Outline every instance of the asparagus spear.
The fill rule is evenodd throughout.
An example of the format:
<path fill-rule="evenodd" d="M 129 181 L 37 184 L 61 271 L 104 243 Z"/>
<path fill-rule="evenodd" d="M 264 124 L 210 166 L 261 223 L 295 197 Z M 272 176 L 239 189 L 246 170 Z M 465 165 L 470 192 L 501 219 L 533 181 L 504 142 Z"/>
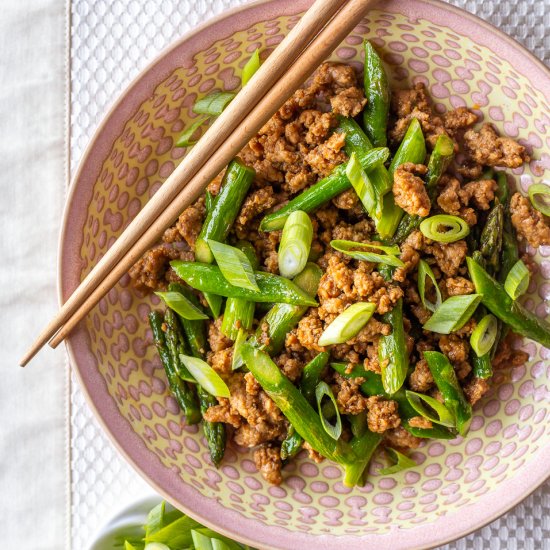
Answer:
<path fill-rule="evenodd" d="M 406 348 L 405 335 L 403 323 L 402 300 L 400 298 L 391 311 L 383 315 L 383 321 L 389 324 L 392 328 L 392 334 L 385 336 L 381 336 L 379 344 L 379 361 L 381 365 L 382 373 L 382 380 L 385 391 L 389 394 L 393 394 L 401 388 L 405 380 L 407 374 L 409 363 L 408 353 Z"/>
<path fill-rule="evenodd" d="M 282 460 L 287 460 L 296 456 L 301 449 L 304 441 L 303 437 L 296 431 L 292 425 L 290 425 L 286 438 L 283 441 L 281 445 L 280 455 Z"/>
<path fill-rule="evenodd" d="M 335 168 L 331 174 L 314 185 L 310 187 L 297 196 L 281 209 L 271 214 L 266 215 L 262 220 L 260 226 L 260 230 L 265 231 L 270 231 L 282 229 L 289 214 L 295 211 L 300 210 L 308 213 L 312 212 L 344 191 L 350 188 L 351 184 L 346 175 L 346 170 L 347 162 Z M 388 157 L 389 152 L 387 148 L 377 148 L 364 153 L 359 159 L 363 169 L 367 171 L 384 162 Z"/>
<path fill-rule="evenodd" d="M 375 147 L 381 147 L 386 146 L 387 142 L 386 130 L 388 122 L 390 101 L 390 91 L 387 76 L 380 58 L 370 42 L 365 40 L 364 45 L 365 53 L 364 76 L 364 90 L 368 101 L 363 113 L 363 122 L 366 132 Z"/>
<path fill-rule="evenodd" d="M 307 311 L 308 306 L 300 306 L 281 303 L 277 303 L 268 312 L 260 323 L 255 335 L 249 341 L 250 344 L 265 351 L 271 355 L 277 354 L 282 349 L 287 334 L 292 330 Z M 322 270 L 316 264 L 308 263 L 303 271 L 293 281 L 303 292 L 312 297 L 316 296 L 319 284 L 322 274 Z M 268 333 L 264 336 L 262 333 L 267 324 Z"/>
<path fill-rule="evenodd" d="M 149 315 L 149 320 L 153 335 L 154 341 L 165 370 L 170 388 L 182 410 L 188 424 L 191 425 L 200 422 L 201 416 L 198 404 L 195 396 L 189 387 L 178 375 L 174 364 L 174 360 L 169 351 L 163 329 L 164 320 L 162 314 L 156 311 L 152 311 Z"/>
<path fill-rule="evenodd" d="M 513 331 L 537 342 L 550 349 L 550 323 L 524 308 L 519 302 L 511 299 L 506 292 L 503 286 L 492 277 L 472 258 L 468 257 L 467 262 L 470 276 L 476 288 L 476 292 L 482 295 L 482 303 L 498 318 L 504 323 L 510 326 Z"/>
<path fill-rule="evenodd" d="M 472 410 L 471 406 L 465 397 L 462 389 L 458 381 L 453 367 L 446 356 L 440 352 L 432 351 L 425 351 L 424 356 L 427 362 L 435 382 L 444 400 L 444 404 L 453 415 L 455 419 L 457 430 L 460 435 L 465 436 L 469 429 L 472 418 Z"/>
<path fill-rule="evenodd" d="M 165 340 L 173 362 L 175 370 L 179 377 L 183 380 L 193 382 L 194 379 L 180 359 L 180 355 L 187 355 L 188 351 L 186 343 L 183 337 L 176 313 L 168 307 L 165 312 Z"/>
<path fill-rule="evenodd" d="M 240 159 L 236 158 L 229 165 L 223 178 L 221 190 L 214 201 L 210 201 L 207 215 L 195 244 L 195 257 L 198 262 L 212 263 L 214 258 L 208 244 L 208 239 L 223 242 L 236 218 L 246 195 L 255 176 L 255 171 L 244 164 Z M 221 311 L 222 298 L 214 292 L 205 292 L 204 295 L 212 311 L 214 317 L 218 317 Z"/>
<path fill-rule="evenodd" d="M 358 458 L 354 463 L 345 468 L 344 485 L 351 487 L 359 484 L 370 461 L 375 450 L 381 442 L 383 438 L 380 434 L 371 432 L 368 427 L 363 435 L 354 437 L 351 442 L 351 446 L 353 451 Z"/>
<path fill-rule="evenodd" d="M 206 322 L 203 320 L 190 320 L 179 318 L 192 356 L 205 360 L 207 343 L 206 328 Z M 210 456 L 213 463 L 218 466 L 224 456 L 226 441 L 226 431 L 223 423 L 215 422 L 210 422 L 203 419 L 203 428 L 209 449 Z M 216 398 L 205 390 L 199 385 L 197 385 L 197 392 L 199 400 L 201 414 L 203 415 L 209 407 L 216 405 L 218 402 Z M 171 283 L 168 289 L 181 293 L 195 305 L 200 308 L 199 300 L 189 289 L 178 283 Z"/>
<path fill-rule="evenodd" d="M 430 157 L 426 179 L 426 187 L 431 200 L 434 200 L 437 189 L 437 185 L 441 177 L 446 171 L 454 156 L 454 143 L 447 135 L 440 135 Z M 418 228 L 423 218 L 405 213 L 399 224 L 393 239 L 393 242 L 400 244 L 415 230 Z"/>
<path fill-rule="evenodd" d="M 195 262 L 186 262 L 175 260 L 170 263 L 177 275 L 192 287 L 203 292 L 215 293 L 220 296 L 240 298 L 255 302 L 287 303 L 295 305 L 316 306 L 316 302 L 295 284 L 289 280 L 279 276 L 264 272 L 255 272 L 256 281 L 260 290 L 258 291 L 231 285 L 225 278 L 218 267 L 203 263 Z"/>

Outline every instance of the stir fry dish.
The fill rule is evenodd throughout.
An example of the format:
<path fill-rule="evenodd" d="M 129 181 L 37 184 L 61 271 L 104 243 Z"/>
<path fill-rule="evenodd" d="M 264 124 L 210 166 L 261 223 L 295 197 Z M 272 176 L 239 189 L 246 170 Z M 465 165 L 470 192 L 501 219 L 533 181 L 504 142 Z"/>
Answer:
<path fill-rule="evenodd" d="M 389 475 L 416 464 L 406 453 L 428 439 L 452 439 L 467 435 L 472 418 L 472 406 L 490 390 L 494 372 L 523 364 L 529 356 L 511 345 L 516 334 L 550 347 L 550 325 L 520 304 L 535 266 L 524 248 L 550 244 L 548 186 L 532 185 L 528 198 L 515 191 L 510 171 L 531 160 L 524 146 L 500 134 L 489 124 L 479 124 L 476 111 L 463 107 L 437 114 L 424 84 L 391 91 L 383 64 L 373 46 L 366 41 L 363 83 L 353 66 L 325 62 L 305 85 L 287 101 L 195 203 L 185 210 L 159 243 L 139 260 L 130 273 L 136 288 L 159 295 L 165 307 L 150 314 L 152 334 L 172 392 L 189 424 L 202 423 L 213 464 L 220 465 L 227 443 L 253 449 L 256 467 L 270 484 L 282 483 L 282 467 L 304 449 L 315 462 L 327 459 L 342 465 L 345 485 L 362 484 L 372 456 L 384 449 L 389 465 L 380 472 Z M 198 126 L 222 111 L 235 94 L 218 91 L 196 102 L 195 111 L 204 115 L 181 138 L 177 146 L 190 146 Z M 260 64 L 257 52 L 245 68 L 244 83 Z"/>

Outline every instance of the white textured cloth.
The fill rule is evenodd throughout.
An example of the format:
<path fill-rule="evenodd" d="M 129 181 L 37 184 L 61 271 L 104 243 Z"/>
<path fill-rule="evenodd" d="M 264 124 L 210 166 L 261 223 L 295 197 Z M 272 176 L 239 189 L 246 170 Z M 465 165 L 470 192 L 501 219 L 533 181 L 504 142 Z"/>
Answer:
<path fill-rule="evenodd" d="M 60 550 L 67 539 L 67 411 L 68 379 L 64 351 L 42 353 L 25 371 L 16 366 L 30 340 L 57 309 L 56 280 L 57 243 L 65 193 L 65 145 L 65 55 L 66 49 L 65 8 L 63 0 L 1 0 L 0 5 L 0 254 L 2 260 L 0 268 L 0 345 L 2 361 L 2 379 L 0 386 L 0 525 L 2 548 L 24 550 Z"/>
<path fill-rule="evenodd" d="M 246 3 L 245 0 L 102 0 L 72 0 L 71 59 L 72 72 L 71 135 L 72 169 L 75 169 L 84 149 L 103 113 L 127 84 L 160 50 L 198 23 L 230 7 Z M 72 435 L 73 447 L 72 462 L 73 484 L 72 542 L 74 550 L 83 548 L 104 521 L 117 510 L 151 491 L 142 480 L 119 456 L 95 422 L 77 386 L 72 387 Z M 550 484 L 531 496 L 513 511 L 478 532 L 444 547 L 448 549 L 537 549 L 545 546 L 545 537 L 550 536 Z M 453 4 L 464 8 L 492 22 L 523 43 L 540 58 L 550 64 L 550 36 L 546 30 L 550 23 L 550 0 L 451 0 Z M 108 75 L 100 68 L 117 64 L 118 70 Z"/>

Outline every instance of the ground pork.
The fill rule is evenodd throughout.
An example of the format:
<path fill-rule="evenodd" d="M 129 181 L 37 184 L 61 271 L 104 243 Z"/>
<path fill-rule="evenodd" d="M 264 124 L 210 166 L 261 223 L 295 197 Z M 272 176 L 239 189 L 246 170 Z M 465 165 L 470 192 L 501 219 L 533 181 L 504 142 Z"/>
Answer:
<path fill-rule="evenodd" d="M 464 134 L 464 146 L 471 159 L 480 165 L 489 166 L 504 166 L 510 168 L 516 168 L 530 160 L 524 147 L 512 139 L 505 137 L 499 137 L 492 124 L 485 123 L 479 131 L 469 130 Z"/>
<path fill-rule="evenodd" d="M 176 224 L 177 230 L 186 241 L 190 247 L 194 248 L 195 243 L 202 227 L 203 222 L 206 215 L 205 202 L 203 197 L 200 197 L 194 204 L 190 206 L 180 215 Z"/>
<path fill-rule="evenodd" d="M 280 447 L 276 447 L 269 444 L 265 444 L 254 450 L 254 460 L 256 468 L 262 475 L 267 482 L 273 485 L 280 485 L 282 481 L 282 473 L 281 475 L 282 462 L 280 454 Z"/>
<path fill-rule="evenodd" d="M 356 415 L 363 411 L 367 408 L 367 403 L 368 399 L 360 392 L 360 385 L 365 379 L 347 379 L 336 373 L 333 379 L 332 389 L 336 398 L 340 413 Z"/>
<path fill-rule="evenodd" d="M 208 322 L 208 338 L 211 350 L 214 352 L 218 352 L 226 349 L 232 346 L 232 341 L 224 335 L 221 331 L 221 326 L 223 318 L 221 316 L 215 320 Z"/>
<path fill-rule="evenodd" d="M 469 280 L 463 277 L 449 277 L 444 280 L 445 288 L 447 296 L 466 295 L 471 294 L 475 291 L 475 287 L 473 283 Z"/>
<path fill-rule="evenodd" d="M 408 449 L 415 449 L 422 443 L 422 439 L 412 435 L 401 426 L 394 429 L 384 432 L 384 443 L 389 447 L 399 450 L 405 451 Z"/>
<path fill-rule="evenodd" d="M 408 273 L 412 272 L 418 265 L 420 258 L 420 252 L 424 245 L 424 239 L 423 234 L 417 230 L 411 233 L 405 240 L 401 246 L 401 252 L 400 259 L 405 265 L 396 269 L 393 275 L 393 280 L 403 283 L 407 280 Z"/>
<path fill-rule="evenodd" d="M 207 357 L 208 362 L 217 373 L 221 374 L 230 374 L 232 371 L 233 348 L 229 347 L 216 352 L 208 352 Z"/>
<path fill-rule="evenodd" d="M 532 246 L 536 248 L 542 245 L 550 245 L 550 227 L 545 217 L 538 211 L 532 207 L 528 199 L 524 197 L 519 193 L 515 193 L 512 197 L 510 203 L 510 208 L 512 223 L 518 233 L 519 238 L 526 240 Z"/>
<path fill-rule="evenodd" d="M 334 133 L 324 142 L 320 144 L 305 155 L 304 159 L 309 165 L 315 173 L 322 177 L 328 176 L 335 168 L 343 163 L 348 159 L 343 149 L 345 144 L 345 134 L 338 133 Z"/>
<path fill-rule="evenodd" d="M 431 204 L 430 198 L 428 194 L 423 180 L 418 176 L 424 176 L 427 172 L 427 167 L 421 164 L 405 163 L 396 169 L 394 175 L 393 191 L 396 204 L 401 207 L 404 211 L 411 215 L 417 215 L 421 217 L 425 217 L 429 215 Z"/>
<path fill-rule="evenodd" d="M 492 365 L 495 370 L 509 369 L 513 367 L 522 365 L 529 359 L 529 355 L 525 352 L 521 350 L 517 350 L 513 349 L 512 344 L 513 333 L 509 333 L 499 344 L 497 351 L 492 361 Z"/>
<path fill-rule="evenodd" d="M 369 429 L 373 432 L 378 433 L 382 433 L 400 426 L 401 422 L 398 411 L 398 405 L 396 401 L 385 399 L 379 396 L 372 396 L 367 399 L 367 405 L 368 409 L 367 416 L 367 421 Z"/>
<path fill-rule="evenodd" d="M 433 426 L 432 422 L 426 418 L 422 416 L 416 416 L 411 418 L 410 418 L 408 422 L 409 426 L 416 428 L 427 429 L 431 429 Z"/>
<path fill-rule="evenodd" d="M 442 118 L 433 112 L 431 101 L 423 83 L 418 83 L 411 89 L 401 90 L 397 90 L 392 93 L 391 105 L 394 121 L 390 126 L 389 133 L 390 140 L 394 145 L 398 145 L 402 140 L 409 126 L 412 119 L 416 118 L 421 124 L 426 140 L 432 149 L 439 135 L 443 134 L 447 134 Z"/>
<path fill-rule="evenodd" d="M 408 382 L 411 389 L 417 392 L 426 392 L 433 386 L 434 380 L 426 360 L 422 358 L 417 362 L 413 371 L 409 376 Z"/>
<path fill-rule="evenodd" d="M 300 354 L 295 354 L 284 352 L 275 358 L 275 362 L 286 376 L 293 382 L 297 382 L 300 378 L 305 364 Z"/>
<path fill-rule="evenodd" d="M 167 286 L 165 275 L 167 271 L 170 267 L 168 262 L 181 258 L 181 252 L 169 244 L 164 243 L 150 250 L 129 270 L 129 274 L 133 281 L 134 286 L 138 289 L 143 291 L 160 290 L 165 290 Z"/>
<path fill-rule="evenodd" d="M 467 360 L 469 355 L 470 347 L 468 342 L 458 337 L 454 334 L 447 335 L 442 335 L 439 339 L 438 345 L 442 353 L 446 355 L 453 364 L 462 362 Z"/>
<path fill-rule="evenodd" d="M 459 193 L 461 201 L 465 206 L 469 205 L 470 201 L 474 204 L 477 209 L 484 210 L 488 210 L 495 196 L 495 192 L 497 189 L 497 183 L 491 179 L 484 179 L 477 181 L 473 181 L 465 185 L 460 189 Z"/>
<path fill-rule="evenodd" d="M 463 130 L 475 124 L 478 120 L 478 116 L 467 108 L 465 107 L 459 107 L 455 109 L 447 112 L 443 114 L 443 123 L 445 128 L 449 134 L 454 137 L 458 131 Z"/>
<path fill-rule="evenodd" d="M 484 379 L 474 377 L 463 386 L 464 394 L 472 406 L 479 401 L 487 392 L 489 390 L 490 386 L 488 381 Z"/>
<path fill-rule="evenodd" d="M 443 188 L 437 198 L 437 203 L 439 207 L 443 212 L 460 217 L 466 221 L 470 227 L 477 223 L 477 216 L 473 208 L 467 206 L 469 198 L 470 191 L 464 192 L 458 179 L 448 176 L 444 176 L 441 180 Z"/>
<path fill-rule="evenodd" d="M 437 265 L 445 275 L 452 277 L 456 275 L 460 267 L 465 260 L 468 250 L 467 244 L 465 240 L 460 240 L 453 243 L 444 243 L 434 242 L 425 247 L 425 251 L 432 255 L 436 261 Z"/>
<path fill-rule="evenodd" d="M 267 186 L 253 192 L 247 196 L 242 206 L 235 222 L 235 230 L 238 238 L 242 239 L 246 238 L 250 229 L 249 225 L 252 220 L 270 208 L 277 203 L 277 199 L 271 186 Z"/>

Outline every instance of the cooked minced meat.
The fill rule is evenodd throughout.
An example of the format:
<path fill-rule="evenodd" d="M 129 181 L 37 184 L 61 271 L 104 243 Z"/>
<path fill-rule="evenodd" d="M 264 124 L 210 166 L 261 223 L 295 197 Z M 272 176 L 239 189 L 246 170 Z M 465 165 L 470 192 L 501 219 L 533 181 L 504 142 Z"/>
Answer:
<path fill-rule="evenodd" d="M 420 164 L 404 163 L 395 169 L 390 192 L 405 219 L 443 214 L 461 217 L 471 229 L 469 238 L 447 243 L 428 239 L 416 225 L 399 244 L 401 265 L 393 268 L 338 252 L 330 245 L 335 239 L 380 245 L 375 222 L 370 218 L 354 188 L 341 189 L 310 214 L 313 231 L 310 259 L 323 270 L 316 297 L 318 307 L 289 307 L 296 315 L 294 325 L 287 330 L 283 345 L 271 354 L 274 362 L 288 380 L 300 388 L 308 363 L 322 351 L 330 354 L 320 376 L 333 393 L 343 425 L 341 439 L 344 445 L 352 436 L 351 422 L 364 422 L 371 431 L 383 435 L 383 445 L 404 451 L 418 447 L 423 440 L 410 432 L 437 427 L 422 416 L 405 416 L 398 397 L 375 391 L 390 362 L 381 343 L 394 332 L 388 316 L 397 304 L 402 305 L 405 348 L 410 363 L 403 388 L 444 400 L 423 353 L 437 350 L 447 357 L 469 402 L 475 404 L 490 390 L 492 379 L 477 378 L 473 365 L 470 337 L 478 321 L 477 315 L 451 334 L 439 334 L 422 329 L 433 313 L 423 305 L 418 286 L 418 269 L 421 259 L 429 265 L 444 300 L 476 292 L 466 264 L 498 195 L 496 179 L 486 178 L 485 169 L 495 166 L 517 168 L 529 159 L 524 146 L 499 134 L 489 123 L 474 129 L 478 116 L 465 106 L 443 113 L 436 112 L 424 84 L 419 83 L 409 89 L 393 90 L 388 135 L 393 154 L 413 119 L 419 120 L 431 155 L 439 135 L 451 136 L 455 144 L 456 160 L 440 178 L 436 188 L 430 194 L 425 184 L 430 156 Z M 277 274 L 282 230 L 263 232 L 259 230 L 262 217 L 276 211 L 347 161 L 346 136 L 339 128 L 341 117 L 358 117 L 367 101 L 355 68 L 346 64 L 323 63 L 304 88 L 297 91 L 242 149 L 239 156 L 256 174 L 225 239 L 232 246 L 243 240 L 253 245 L 261 270 Z M 249 371 L 234 370 L 235 342 L 222 333 L 222 317 L 205 322 L 208 333 L 204 358 L 230 389 L 230 398 L 221 397 L 203 413 L 206 421 L 226 424 L 229 442 L 253 449 L 255 466 L 269 483 L 279 485 L 283 480 L 281 445 L 293 430 L 281 410 Z M 162 242 L 145 254 L 129 272 L 137 288 L 148 291 L 165 290 L 171 281 L 181 282 L 169 262 L 175 259 L 193 261 L 195 244 L 207 213 L 204 195 L 182 213 L 176 223 L 163 234 Z M 509 204 L 510 220 L 520 239 L 535 247 L 550 244 L 550 224 L 520 193 L 514 193 Z M 356 303 L 374 304 L 374 313 L 355 335 L 342 343 L 324 347 L 318 344 L 322 334 L 339 315 Z M 509 335 L 500 342 L 492 360 L 495 371 L 524 363 L 528 355 L 512 347 Z M 266 307 L 257 304 L 252 325 L 260 348 L 271 348 L 269 318 L 264 318 Z M 223 172 L 207 187 L 212 196 L 218 196 L 223 180 Z M 318 463 L 324 457 L 307 442 L 300 446 Z M 434 282 L 426 280 L 426 297 L 433 303 L 436 297 Z M 345 363 L 344 371 L 332 368 L 335 362 Z M 365 369 L 358 378 L 353 375 L 356 369 Z M 530 269 L 535 269 L 528 256 L 524 256 Z M 208 303 L 199 293 L 203 307 Z"/>

